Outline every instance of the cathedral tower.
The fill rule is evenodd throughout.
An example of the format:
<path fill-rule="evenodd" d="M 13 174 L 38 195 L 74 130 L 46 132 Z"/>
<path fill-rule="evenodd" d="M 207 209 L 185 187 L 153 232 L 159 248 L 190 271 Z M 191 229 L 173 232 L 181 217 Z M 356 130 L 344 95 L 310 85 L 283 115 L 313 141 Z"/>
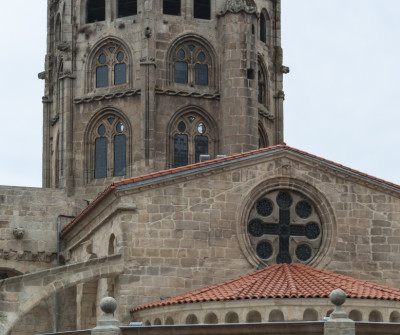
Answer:
<path fill-rule="evenodd" d="M 198 162 L 201 155 L 208 155 L 211 159 L 219 155 L 229 155 L 283 142 L 283 129 L 282 54 L 280 44 L 280 1 L 276 0 L 76 0 L 48 0 L 48 42 L 45 71 L 39 75 L 45 80 L 43 152 L 43 187 L 67 188 L 69 194 L 81 195 L 90 198 L 113 180 Z"/>

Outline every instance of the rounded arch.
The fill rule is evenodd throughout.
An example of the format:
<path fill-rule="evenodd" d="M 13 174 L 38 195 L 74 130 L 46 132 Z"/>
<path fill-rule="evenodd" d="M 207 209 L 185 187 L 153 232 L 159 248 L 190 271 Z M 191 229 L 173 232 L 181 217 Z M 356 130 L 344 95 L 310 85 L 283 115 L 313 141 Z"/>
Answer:
<path fill-rule="evenodd" d="M 260 264 L 267 264 L 255 252 L 249 238 L 247 225 L 250 212 L 254 206 L 255 202 L 264 194 L 279 190 L 295 191 L 309 199 L 314 205 L 316 211 L 321 221 L 323 232 L 320 247 L 318 251 L 315 255 L 307 264 L 311 266 L 317 266 L 322 267 L 329 263 L 333 255 L 335 249 L 337 229 L 336 221 L 332 207 L 324 194 L 323 194 L 313 186 L 307 183 L 303 180 L 287 177 L 278 177 L 270 179 L 264 180 L 250 190 L 240 204 L 237 212 L 238 218 L 236 226 L 239 244 L 244 255 L 251 264 L 256 267 Z"/>
<path fill-rule="evenodd" d="M 269 314 L 269 322 L 279 322 L 284 321 L 284 316 L 283 311 L 275 309 L 277 310 L 272 310 Z"/>
<path fill-rule="evenodd" d="M 187 136 L 188 154 L 188 160 L 187 164 L 193 163 L 196 161 L 194 144 L 195 146 L 195 136 L 200 135 L 207 137 L 208 151 L 210 158 L 216 158 L 219 139 L 218 136 L 218 128 L 215 119 L 206 111 L 200 107 L 189 105 L 177 111 L 170 120 L 167 126 L 166 133 L 167 137 L 166 142 L 167 146 L 166 150 L 167 154 L 167 169 L 176 166 L 174 162 L 175 158 L 175 148 L 176 134 L 184 134 Z M 205 132 L 199 135 L 197 130 L 202 123 L 205 128 Z M 179 123 L 184 122 L 184 129 L 179 129 Z"/>
<path fill-rule="evenodd" d="M 165 321 L 165 325 L 174 325 L 174 321 L 172 317 L 167 317 Z"/>
<path fill-rule="evenodd" d="M 335 310 L 331 309 L 326 312 L 326 317 L 330 317 L 331 313 Z"/>
<path fill-rule="evenodd" d="M 311 308 L 308 308 L 304 311 L 303 316 L 303 321 L 318 321 L 319 317 L 318 318 L 318 313 L 315 309 Z"/>
<path fill-rule="evenodd" d="M 190 314 L 186 317 L 185 324 L 197 324 L 199 323 L 198 320 L 197 316 L 194 314 Z"/>
<path fill-rule="evenodd" d="M 237 313 L 232 311 L 231 311 L 227 313 L 225 317 L 225 323 L 239 323 L 239 318 Z"/>
<path fill-rule="evenodd" d="M 216 314 L 212 312 L 211 312 L 207 314 L 204 319 L 204 324 L 218 324 L 218 318 Z"/>
<path fill-rule="evenodd" d="M 153 325 L 161 325 L 162 323 L 161 324 L 161 319 L 160 318 L 156 318 L 153 323 Z"/>
<path fill-rule="evenodd" d="M 144 324 L 146 326 L 151 326 L 151 324 L 150 320 L 146 320 Z"/>
<path fill-rule="evenodd" d="M 248 313 L 246 317 L 246 322 L 249 323 L 257 323 L 262 321 L 262 320 L 260 312 L 256 311 L 257 310 L 253 310 L 249 312 Z"/>
<path fill-rule="evenodd" d="M 370 312 L 368 320 L 370 322 L 383 322 L 383 320 L 382 313 L 376 310 L 374 310 Z"/>
<path fill-rule="evenodd" d="M 94 114 L 87 124 L 85 132 L 85 167 L 86 181 L 87 183 L 94 179 L 95 175 L 95 140 L 97 136 L 97 130 L 100 125 L 103 124 L 107 127 L 107 136 L 111 137 L 110 150 L 112 151 L 113 140 L 112 139 L 115 134 L 116 126 L 120 121 L 123 125 L 123 130 L 122 134 L 126 135 L 125 151 L 126 155 L 126 170 L 124 175 L 130 175 L 130 168 L 132 165 L 132 128 L 128 117 L 118 109 L 106 107 L 108 108 L 103 108 L 96 112 Z M 112 155 L 110 155 L 110 164 L 112 164 Z M 111 177 L 108 174 L 107 177 Z"/>
<path fill-rule="evenodd" d="M 115 249 L 116 239 L 114 234 L 112 233 L 110 236 L 109 240 L 108 249 L 108 255 L 112 255 L 115 254 Z"/>
<path fill-rule="evenodd" d="M 206 87 L 216 90 L 218 90 L 219 80 L 219 68 L 217 60 L 218 60 L 217 54 L 214 47 L 212 45 L 206 38 L 200 35 L 191 33 L 183 35 L 175 39 L 171 44 L 166 54 L 167 74 L 169 85 L 174 84 L 174 64 L 176 59 L 177 52 L 182 48 L 188 53 L 193 52 L 197 55 L 198 49 L 205 53 L 205 58 L 209 57 L 210 59 L 205 63 L 209 65 L 208 70 L 208 83 Z"/>
<path fill-rule="evenodd" d="M 124 54 L 120 64 L 126 64 L 126 82 L 123 86 L 131 86 L 133 82 L 133 52 L 127 43 L 123 40 L 114 36 L 110 36 L 104 39 L 103 39 L 95 44 L 90 51 L 87 57 L 88 61 L 86 64 L 85 77 L 85 91 L 90 92 L 96 89 L 96 68 L 99 67 L 98 60 L 101 54 L 103 53 L 107 56 L 105 65 L 110 67 L 109 71 L 111 71 L 112 67 L 118 64 L 117 56 L 120 51 Z M 115 77 L 113 75 L 109 75 L 109 84 L 105 87 L 112 87 L 119 84 L 114 84 Z"/>
<path fill-rule="evenodd" d="M 389 317 L 389 322 L 396 323 L 400 323 L 400 313 L 398 311 L 395 311 L 391 312 L 391 313 Z"/>
<path fill-rule="evenodd" d="M 362 313 L 358 310 L 351 310 L 349 314 L 349 319 L 353 320 L 354 321 L 362 321 Z"/>

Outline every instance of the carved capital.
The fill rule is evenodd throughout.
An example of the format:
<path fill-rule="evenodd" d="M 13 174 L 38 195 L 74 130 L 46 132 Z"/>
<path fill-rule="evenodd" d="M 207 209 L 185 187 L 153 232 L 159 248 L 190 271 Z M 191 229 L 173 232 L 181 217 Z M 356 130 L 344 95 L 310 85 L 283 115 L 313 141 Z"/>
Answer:
<path fill-rule="evenodd" d="M 226 14 L 227 12 L 236 13 L 243 11 L 249 14 L 253 14 L 257 13 L 257 9 L 254 0 L 227 0 L 225 7 L 225 10 L 219 13 L 221 14 L 218 15 L 222 16 Z"/>

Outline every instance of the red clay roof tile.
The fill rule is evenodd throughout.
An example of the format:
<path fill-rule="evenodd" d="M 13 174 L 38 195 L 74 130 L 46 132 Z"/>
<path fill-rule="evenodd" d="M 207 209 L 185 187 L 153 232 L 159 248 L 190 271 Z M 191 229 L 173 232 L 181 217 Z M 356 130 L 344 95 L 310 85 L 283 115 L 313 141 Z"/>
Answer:
<path fill-rule="evenodd" d="M 187 303 L 234 300 L 280 298 L 327 298 L 333 290 L 339 288 L 345 291 L 348 298 L 369 299 L 400 301 L 400 289 L 392 288 L 363 280 L 359 280 L 351 277 L 315 268 L 301 264 L 276 264 L 225 282 L 216 284 L 173 297 L 132 309 L 131 312 L 164 306 Z"/>

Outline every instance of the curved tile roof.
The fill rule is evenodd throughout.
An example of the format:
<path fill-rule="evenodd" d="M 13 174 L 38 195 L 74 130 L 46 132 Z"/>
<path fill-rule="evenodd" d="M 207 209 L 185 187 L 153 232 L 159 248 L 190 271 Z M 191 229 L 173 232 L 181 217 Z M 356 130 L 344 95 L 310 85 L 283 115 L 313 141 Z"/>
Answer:
<path fill-rule="evenodd" d="M 178 304 L 215 301 L 242 300 L 250 299 L 305 298 L 328 298 L 332 291 L 339 288 L 345 291 L 348 298 L 389 300 L 394 301 L 400 301 L 400 289 L 396 289 L 347 276 L 315 268 L 302 264 L 275 264 L 262 269 L 222 283 L 216 284 L 163 300 L 138 307 L 131 310 L 133 312 L 146 309 Z"/>

